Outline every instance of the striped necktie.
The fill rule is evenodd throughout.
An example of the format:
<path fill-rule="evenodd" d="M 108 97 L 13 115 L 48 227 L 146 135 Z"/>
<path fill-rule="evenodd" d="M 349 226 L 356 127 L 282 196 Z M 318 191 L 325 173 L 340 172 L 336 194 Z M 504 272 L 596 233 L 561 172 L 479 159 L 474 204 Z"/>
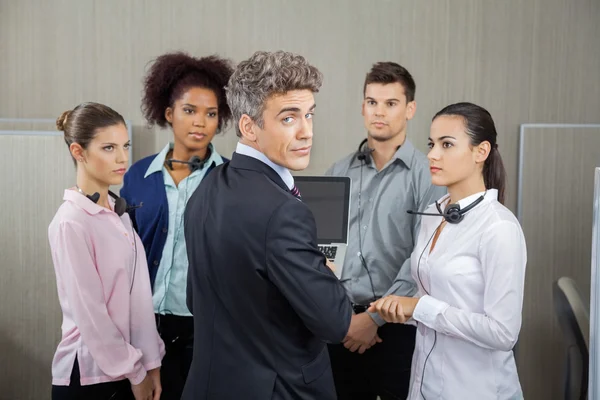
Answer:
<path fill-rule="evenodd" d="M 301 198 L 301 195 L 299 189 L 294 185 L 291 190 L 290 190 L 292 194 L 298 198 Z"/>

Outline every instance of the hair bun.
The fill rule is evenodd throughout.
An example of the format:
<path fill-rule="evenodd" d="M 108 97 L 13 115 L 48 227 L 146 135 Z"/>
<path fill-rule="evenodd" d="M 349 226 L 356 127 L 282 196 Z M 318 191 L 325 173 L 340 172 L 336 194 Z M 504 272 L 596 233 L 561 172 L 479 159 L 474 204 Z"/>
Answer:
<path fill-rule="evenodd" d="M 67 120 L 71 112 L 71 110 L 67 110 L 69 111 L 64 111 L 56 121 L 56 126 L 59 131 L 64 131 L 66 126 Z"/>

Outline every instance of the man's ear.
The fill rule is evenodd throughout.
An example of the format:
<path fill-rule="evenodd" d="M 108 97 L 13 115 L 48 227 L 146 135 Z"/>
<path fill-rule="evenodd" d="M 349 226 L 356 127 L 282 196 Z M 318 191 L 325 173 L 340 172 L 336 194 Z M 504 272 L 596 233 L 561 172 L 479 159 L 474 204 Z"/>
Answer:
<path fill-rule="evenodd" d="M 250 142 L 256 142 L 257 139 L 255 130 L 257 126 L 253 119 L 247 114 L 243 114 L 240 119 L 238 126 L 240 131 L 243 138 Z"/>
<path fill-rule="evenodd" d="M 417 106 L 417 104 L 415 100 L 408 102 L 407 107 L 406 116 L 407 120 L 411 120 L 414 116 L 416 112 Z"/>

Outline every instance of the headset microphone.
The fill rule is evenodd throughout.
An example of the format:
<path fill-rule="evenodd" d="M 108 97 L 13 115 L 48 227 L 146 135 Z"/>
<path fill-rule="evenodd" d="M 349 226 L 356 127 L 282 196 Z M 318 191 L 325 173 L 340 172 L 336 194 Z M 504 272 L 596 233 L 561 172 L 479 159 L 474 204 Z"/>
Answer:
<path fill-rule="evenodd" d="M 408 210 L 405 211 L 410 214 L 423 215 L 432 215 L 438 217 L 443 214 L 426 213 L 423 213 L 418 211 Z"/>
<path fill-rule="evenodd" d="M 411 210 L 407 210 L 407 213 L 410 214 L 417 215 L 434 216 L 444 216 L 443 214 L 435 213 L 425 213 Z"/>

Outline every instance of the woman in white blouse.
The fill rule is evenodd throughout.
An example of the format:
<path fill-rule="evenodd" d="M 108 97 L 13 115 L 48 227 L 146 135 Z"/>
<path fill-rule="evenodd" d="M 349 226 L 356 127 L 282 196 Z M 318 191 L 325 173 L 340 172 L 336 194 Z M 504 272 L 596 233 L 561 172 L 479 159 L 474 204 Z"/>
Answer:
<path fill-rule="evenodd" d="M 431 125 L 428 155 L 433 184 L 447 187 L 449 193 L 425 211 L 431 215 L 422 217 L 421 228 L 411 259 L 412 275 L 419 288 L 416 298 L 389 296 L 372 303 L 369 311 L 378 313 L 388 322 L 402 323 L 416 321 L 418 329 L 412 365 L 412 375 L 409 399 L 506 400 L 523 398 L 512 349 L 516 343 L 520 329 L 526 259 L 526 245 L 519 222 L 504 205 L 505 172 L 496 142 L 497 134 L 492 117 L 485 109 L 470 103 L 459 103 L 448 106 L 436 114 Z"/>

